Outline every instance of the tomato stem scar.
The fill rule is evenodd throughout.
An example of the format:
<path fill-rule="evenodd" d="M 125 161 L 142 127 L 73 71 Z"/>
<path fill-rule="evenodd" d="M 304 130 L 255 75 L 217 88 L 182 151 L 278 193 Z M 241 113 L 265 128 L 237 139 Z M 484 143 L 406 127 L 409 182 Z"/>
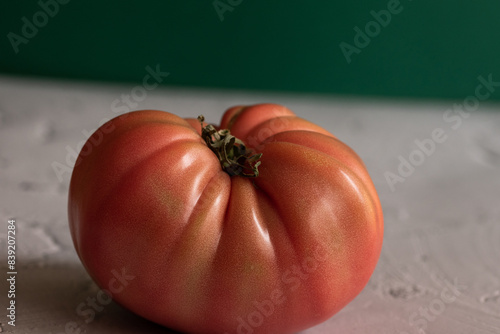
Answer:
<path fill-rule="evenodd" d="M 204 125 L 205 116 L 201 115 L 196 118 L 200 121 L 202 129 L 202 138 L 218 158 L 223 170 L 232 176 L 255 177 L 259 176 L 258 166 L 262 163 L 258 160 L 262 157 L 262 153 L 256 154 L 251 150 L 247 149 L 242 141 L 231 134 L 229 129 L 222 129 L 217 131 L 214 126 L 209 124 L 205 126 Z"/>

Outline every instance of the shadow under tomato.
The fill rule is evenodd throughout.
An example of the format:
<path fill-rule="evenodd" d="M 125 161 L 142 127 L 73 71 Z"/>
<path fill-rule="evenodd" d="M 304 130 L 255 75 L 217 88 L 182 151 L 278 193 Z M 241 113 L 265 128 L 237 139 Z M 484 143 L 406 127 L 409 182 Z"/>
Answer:
<path fill-rule="evenodd" d="M 147 320 L 131 312 L 112 301 L 107 301 L 102 298 L 103 304 L 99 302 L 98 294 L 99 290 L 81 264 L 59 264 L 43 266 L 29 265 L 18 269 L 16 277 L 15 292 L 16 320 L 16 331 L 27 333 L 50 333 L 54 334 L 67 333 L 77 334 L 88 333 L 177 333 Z M 2 291 L 8 291 L 7 285 Z M 2 321 L 4 326 L 6 321 Z"/>

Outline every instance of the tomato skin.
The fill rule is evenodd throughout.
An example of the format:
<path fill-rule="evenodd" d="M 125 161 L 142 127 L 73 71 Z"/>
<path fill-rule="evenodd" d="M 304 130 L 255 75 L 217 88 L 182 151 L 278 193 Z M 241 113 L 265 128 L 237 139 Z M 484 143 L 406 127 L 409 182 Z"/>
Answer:
<path fill-rule="evenodd" d="M 383 231 L 382 209 L 374 186 L 360 158 L 348 147 L 324 129 L 296 116 L 287 107 L 271 104 L 232 107 L 223 116 L 220 129 L 227 128 L 253 150 L 262 154 L 258 178 L 248 178 L 229 175 L 223 171 L 217 158 L 200 137 L 201 126 L 193 119 L 185 120 L 170 113 L 150 110 L 132 112 L 115 118 L 103 126 L 114 131 L 96 131 L 83 148 L 72 175 L 68 205 L 70 229 L 77 253 L 89 273 L 100 287 L 111 292 L 114 300 L 139 315 L 170 328 L 189 333 L 293 333 L 325 321 L 351 301 L 365 286 L 376 265 L 382 247 Z M 116 272 L 126 272 L 131 279 L 120 290 L 116 286 Z"/>

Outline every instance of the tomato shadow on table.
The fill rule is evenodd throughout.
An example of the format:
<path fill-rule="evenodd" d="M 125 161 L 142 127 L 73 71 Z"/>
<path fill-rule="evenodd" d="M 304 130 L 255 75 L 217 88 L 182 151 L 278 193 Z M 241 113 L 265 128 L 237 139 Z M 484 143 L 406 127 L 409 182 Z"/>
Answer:
<path fill-rule="evenodd" d="M 44 266 L 36 265 L 19 268 L 16 280 L 16 300 L 19 325 L 28 327 L 24 329 L 55 334 L 66 333 L 149 333 L 176 334 L 176 332 L 142 318 L 105 297 L 86 272 L 81 264 L 53 264 Z"/>

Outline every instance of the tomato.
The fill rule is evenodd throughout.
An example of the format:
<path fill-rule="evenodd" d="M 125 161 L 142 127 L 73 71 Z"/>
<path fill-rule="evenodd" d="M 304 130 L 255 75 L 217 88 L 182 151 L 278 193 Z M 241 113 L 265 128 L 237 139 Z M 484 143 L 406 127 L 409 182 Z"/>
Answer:
<path fill-rule="evenodd" d="M 375 267 L 381 250 L 383 235 L 383 216 L 376 190 L 363 163 L 355 152 L 326 130 L 297 116 L 286 107 L 272 104 L 234 107 L 226 111 L 219 127 L 203 124 L 198 119 L 183 119 L 171 113 L 151 110 L 136 111 L 117 117 L 105 124 L 91 136 L 82 150 L 74 168 L 69 191 L 69 224 L 76 251 L 89 274 L 118 303 L 143 317 L 178 331 L 189 333 L 293 333 L 325 321 L 351 301 L 365 286 Z"/>

